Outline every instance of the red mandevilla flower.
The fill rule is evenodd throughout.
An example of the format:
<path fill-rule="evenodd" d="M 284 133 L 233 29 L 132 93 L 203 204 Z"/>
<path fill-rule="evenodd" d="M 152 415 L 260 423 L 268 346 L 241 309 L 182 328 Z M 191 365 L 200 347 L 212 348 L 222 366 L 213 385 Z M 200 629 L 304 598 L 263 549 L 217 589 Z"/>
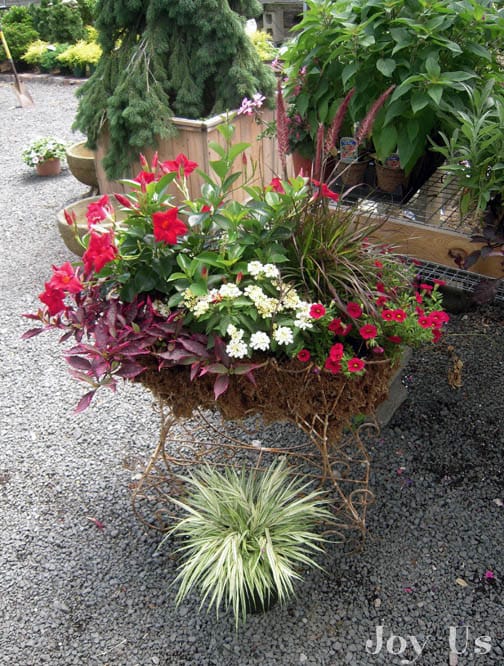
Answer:
<path fill-rule="evenodd" d="M 297 355 L 297 359 L 301 362 L 307 362 L 311 359 L 311 355 L 308 349 L 303 349 L 299 351 Z"/>
<path fill-rule="evenodd" d="M 366 324 L 360 328 L 359 332 L 362 338 L 366 340 L 373 339 L 376 337 L 378 332 L 377 327 L 371 324 Z"/>
<path fill-rule="evenodd" d="M 114 193 L 114 196 L 121 205 L 129 209 L 135 208 L 134 204 L 125 196 L 121 194 L 117 193 Z"/>
<path fill-rule="evenodd" d="M 362 309 L 359 304 L 358 304 L 354 302 L 349 302 L 346 307 L 346 310 L 349 316 L 356 319 L 360 317 L 362 314 Z"/>
<path fill-rule="evenodd" d="M 324 369 L 328 370 L 331 374 L 337 374 L 342 371 L 341 370 L 341 364 L 339 361 L 335 360 L 330 357 L 328 357 L 325 362 L 324 367 Z"/>
<path fill-rule="evenodd" d="M 318 304 L 312 304 L 309 311 L 310 316 L 314 319 L 318 319 L 324 316 L 326 312 L 326 311 L 325 307 L 321 304 L 316 303 Z"/>
<path fill-rule="evenodd" d="M 285 191 L 283 187 L 282 182 L 279 177 L 274 177 L 271 181 L 270 186 L 273 190 L 274 191 L 281 194 L 285 194 Z"/>
<path fill-rule="evenodd" d="M 155 174 L 147 171 L 140 171 L 134 179 L 134 181 L 139 183 L 141 186 L 141 191 L 146 193 L 146 186 L 155 180 Z"/>
<path fill-rule="evenodd" d="M 195 162 L 188 159 L 184 154 L 180 153 L 174 160 L 168 160 L 161 163 L 160 166 L 161 170 L 165 173 L 177 172 L 180 175 L 189 175 L 198 167 L 198 163 Z"/>
<path fill-rule="evenodd" d="M 68 212 L 65 208 L 63 212 L 66 221 L 69 226 L 73 226 L 76 224 L 77 218 L 75 211 Z"/>
<path fill-rule="evenodd" d="M 62 290 L 54 287 L 49 283 L 45 283 L 45 291 L 39 294 L 40 301 L 46 305 L 49 315 L 53 316 L 66 309 L 66 307 L 63 300 L 65 295 Z"/>
<path fill-rule="evenodd" d="M 118 253 L 117 248 L 114 243 L 114 235 L 113 231 L 106 234 L 97 234 L 95 231 L 91 231 L 89 243 L 88 247 L 82 258 L 84 263 L 85 272 L 89 273 L 94 270 L 98 274 L 106 264 L 115 259 Z"/>
<path fill-rule="evenodd" d="M 335 201 L 339 201 L 339 194 L 331 191 L 326 183 L 320 183 L 318 180 L 312 179 L 312 183 L 319 188 L 314 197 L 316 200 L 320 196 L 325 197 L 331 199 Z"/>
<path fill-rule="evenodd" d="M 86 216 L 88 224 L 88 228 L 90 228 L 94 225 L 104 220 L 112 214 L 113 210 L 110 204 L 108 195 L 104 194 L 97 202 L 93 202 L 88 205 Z"/>
<path fill-rule="evenodd" d="M 165 211 L 160 211 L 156 212 L 152 215 L 153 223 L 153 229 L 154 237 L 157 242 L 163 242 L 167 244 L 174 245 L 178 242 L 176 237 L 186 234 L 188 230 L 184 222 L 177 217 L 178 211 L 178 206 Z"/>
<path fill-rule="evenodd" d="M 77 275 L 76 275 L 72 266 L 69 262 L 66 262 L 59 267 L 53 266 L 53 275 L 48 283 L 52 288 L 61 290 L 64 292 L 73 293 L 75 294 L 80 292 L 83 286 Z"/>
<path fill-rule="evenodd" d="M 363 360 L 359 358 L 355 357 L 350 359 L 347 362 L 347 367 L 348 371 L 353 373 L 360 372 L 364 369 L 365 364 Z"/>

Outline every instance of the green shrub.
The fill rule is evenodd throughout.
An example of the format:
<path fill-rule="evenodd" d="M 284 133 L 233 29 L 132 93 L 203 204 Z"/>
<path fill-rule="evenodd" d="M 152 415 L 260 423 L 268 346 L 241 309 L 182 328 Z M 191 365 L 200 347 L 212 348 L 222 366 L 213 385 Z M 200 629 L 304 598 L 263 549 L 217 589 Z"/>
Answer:
<path fill-rule="evenodd" d="M 31 43 L 25 53 L 23 54 L 22 59 L 25 62 L 33 66 L 40 66 L 42 58 L 50 46 L 49 43 L 41 40 L 37 40 Z"/>
<path fill-rule="evenodd" d="M 270 35 L 266 31 L 258 30 L 249 35 L 250 38 L 257 52 L 262 61 L 272 61 L 278 56 L 278 50 L 273 43 Z"/>
<path fill-rule="evenodd" d="M 2 25 L 5 38 L 14 61 L 20 61 L 30 44 L 39 38 L 39 33 L 34 29 L 30 12 L 27 7 L 17 6 L 12 6 L 6 13 L 2 15 Z M 7 58 L 4 50 L 0 45 L 0 61 Z"/>
<path fill-rule="evenodd" d="M 88 42 L 81 40 L 75 44 L 69 47 L 64 51 L 58 55 L 58 62 L 59 62 L 70 69 L 79 68 L 85 68 L 88 66 L 95 66 L 100 59 L 102 51 L 100 46 L 95 42 Z"/>
<path fill-rule="evenodd" d="M 59 55 L 68 49 L 69 45 L 67 42 L 63 44 L 51 44 L 46 51 L 42 56 L 40 62 L 40 66 L 42 70 L 50 72 L 61 68 L 61 64 L 58 59 Z"/>
<path fill-rule="evenodd" d="M 33 24 L 39 33 L 41 38 L 46 41 L 72 44 L 85 37 L 84 23 L 78 8 L 67 4 L 63 4 L 62 0 L 41 0 L 40 5 L 32 5 L 30 9 L 33 20 Z"/>
<path fill-rule="evenodd" d="M 77 0 L 77 4 L 80 15 L 84 25 L 92 25 L 94 22 L 95 11 L 97 2 L 94 0 Z"/>

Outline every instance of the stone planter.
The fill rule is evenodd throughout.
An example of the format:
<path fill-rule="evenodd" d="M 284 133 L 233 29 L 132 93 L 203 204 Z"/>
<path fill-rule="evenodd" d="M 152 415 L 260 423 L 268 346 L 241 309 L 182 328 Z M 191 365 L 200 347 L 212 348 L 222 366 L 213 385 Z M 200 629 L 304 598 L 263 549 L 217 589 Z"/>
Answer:
<path fill-rule="evenodd" d="M 206 120 L 193 120 L 176 117 L 172 119 L 179 133 L 171 139 L 160 139 L 156 148 L 147 148 L 141 151 L 149 162 L 156 150 L 160 161 L 174 159 L 178 154 L 183 153 L 192 160 L 198 163 L 200 169 L 206 173 L 211 173 L 210 161 L 216 158 L 209 147 L 209 143 L 214 142 L 224 146 L 224 139 L 216 128 L 225 122 L 228 114 L 222 114 Z M 278 175 L 278 161 L 275 139 L 257 140 L 262 128 L 252 116 L 242 115 L 238 116 L 231 113 L 232 122 L 235 127 L 234 143 L 244 142 L 251 146 L 246 152 L 248 177 L 252 174 L 253 164 L 257 165 L 255 176 L 247 183 L 251 185 L 268 184 L 274 176 Z M 116 181 L 111 181 L 107 176 L 102 166 L 102 161 L 107 152 L 108 142 L 108 133 L 105 128 L 98 143 L 96 154 L 96 170 L 100 194 L 115 192 L 124 193 L 129 190 Z M 204 181 L 195 170 L 188 178 L 189 193 L 191 198 L 197 198 Z M 129 174 L 125 174 L 124 178 L 134 178 L 141 169 L 139 161 L 132 163 Z M 248 197 L 242 189 L 244 181 L 242 176 L 234 183 L 237 196 Z M 275 114 L 270 110 L 266 110 L 261 114 L 265 123 L 273 120 Z M 180 196 L 174 185 L 172 194 Z M 236 171 L 242 166 L 236 163 Z"/>
<path fill-rule="evenodd" d="M 66 149 L 66 156 L 69 169 L 76 179 L 84 184 L 94 188 L 98 188 L 98 183 L 95 164 L 95 152 L 85 146 L 85 140 L 72 145 Z"/>
<path fill-rule="evenodd" d="M 87 209 L 90 204 L 99 200 L 101 196 L 93 196 L 81 199 L 74 203 L 68 205 L 57 213 L 57 220 L 58 230 L 67 248 L 76 255 L 82 256 L 84 250 L 75 237 L 73 228 L 67 223 L 64 213 L 65 209 L 70 214 L 75 213 L 77 229 L 79 237 L 82 238 L 88 231 L 88 225 L 86 215 Z M 118 206 L 114 206 L 116 213 L 116 222 L 124 218 L 125 214 Z M 108 221 L 105 221 L 100 224 L 105 227 Z"/>

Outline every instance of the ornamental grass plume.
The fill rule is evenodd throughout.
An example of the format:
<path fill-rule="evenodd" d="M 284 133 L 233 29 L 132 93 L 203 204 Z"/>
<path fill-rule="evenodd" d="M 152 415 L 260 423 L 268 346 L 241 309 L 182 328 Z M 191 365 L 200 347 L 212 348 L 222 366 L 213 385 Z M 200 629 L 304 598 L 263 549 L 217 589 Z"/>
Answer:
<path fill-rule="evenodd" d="M 287 170 L 286 157 L 289 151 L 289 142 L 288 117 L 286 111 L 280 79 L 278 80 L 277 87 L 276 121 L 277 127 L 277 138 L 279 154 L 282 168 L 283 178 L 287 179 Z"/>

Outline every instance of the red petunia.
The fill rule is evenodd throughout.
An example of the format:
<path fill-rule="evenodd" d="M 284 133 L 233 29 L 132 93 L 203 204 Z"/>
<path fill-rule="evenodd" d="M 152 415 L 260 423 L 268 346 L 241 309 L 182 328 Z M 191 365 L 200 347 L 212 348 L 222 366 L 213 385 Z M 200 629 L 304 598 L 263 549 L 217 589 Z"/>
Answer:
<path fill-rule="evenodd" d="M 431 328 L 431 320 L 429 316 L 425 315 L 420 315 L 418 318 L 418 323 L 423 329 Z"/>
<path fill-rule="evenodd" d="M 441 279 L 433 279 L 433 283 L 439 286 L 443 286 L 446 285 L 446 281 L 445 281 Z"/>
<path fill-rule="evenodd" d="M 415 295 L 415 299 L 418 304 L 422 304 L 423 303 L 423 299 L 422 295 L 418 292 L 416 292 Z"/>
<path fill-rule="evenodd" d="M 419 288 L 425 291 L 430 292 L 433 290 L 433 286 L 432 286 L 429 284 L 425 283 L 421 283 Z"/>
<path fill-rule="evenodd" d="M 88 229 L 94 225 L 110 217 L 113 213 L 113 209 L 110 203 L 108 195 L 104 194 L 98 201 L 90 203 L 87 208 L 86 216 L 88 225 Z"/>
<path fill-rule="evenodd" d="M 378 331 L 377 332 L 377 327 L 371 324 L 366 324 L 360 328 L 359 332 L 362 338 L 366 340 L 370 339 L 374 339 L 377 335 Z"/>
<path fill-rule="evenodd" d="M 383 263 L 377 260 L 376 259 L 374 263 L 375 267 L 379 268 L 383 268 Z"/>
<path fill-rule="evenodd" d="M 76 275 L 72 266 L 69 262 L 66 262 L 59 267 L 53 266 L 53 274 L 48 284 L 53 288 L 61 290 L 64 292 L 73 293 L 75 294 L 80 292 L 83 286 L 77 275 Z"/>
<path fill-rule="evenodd" d="M 384 306 L 388 301 L 389 300 L 387 296 L 383 295 L 379 295 L 381 296 L 377 297 L 376 302 L 377 306 L 380 307 Z"/>
<path fill-rule="evenodd" d="M 285 192 L 281 179 L 277 177 L 274 177 L 271 181 L 270 186 L 272 189 L 274 191 L 281 194 L 284 194 Z"/>
<path fill-rule="evenodd" d="M 354 373 L 361 372 L 364 368 L 365 364 L 363 360 L 359 358 L 355 357 L 350 359 L 347 362 L 347 367 L 348 371 Z"/>
<path fill-rule="evenodd" d="M 446 312 L 442 311 L 433 311 L 429 316 L 431 321 L 431 325 L 436 328 L 439 328 L 449 321 L 449 316 Z"/>
<path fill-rule="evenodd" d="M 165 173 L 177 172 L 180 175 L 189 175 L 198 167 L 198 163 L 195 162 L 188 159 L 184 154 L 180 153 L 174 160 L 168 160 L 161 163 L 160 166 L 161 170 Z"/>
<path fill-rule="evenodd" d="M 387 337 L 387 340 L 391 342 L 396 344 L 400 344 L 402 341 L 402 336 L 392 335 Z"/>
<path fill-rule="evenodd" d="M 106 264 L 115 259 L 118 253 L 117 248 L 114 243 L 114 235 L 113 231 L 106 234 L 99 234 L 94 231 L 91 231 L 89 243 L 88 247 L 82 258 L 84 263 L 85 272 L 88 273 L 93 270 L 98 274 Z"/>
<path fill-rule="evenodd" d="M 388 310 L 383 310 L 381 314 L 382 319 L 386 321 L 394 321 L 395 319 L 393 310 L 387 309 Z"/>
<path fill-rule="evenodd" d="M 178 242 L 177 237 L 185 234 L 188 230 L 186 224 L 177 217 L 178 212 L 178 208 L 175 207 L 168 210 L 156 212 L 152 215 L 153 223 L 153 231 L 155 240 L 159 242 L 163 242 L 167 244 L 174 245 Z"/>
<path fill-rule="evenodd" d="M 330 322 L 328 326 L 328 330 L 339 336 L 346 336 L 350 331 L 353 325 L 349 324 L 345 326 L 340 318 L 335 318 Z"/>
<path fill-rule="evenodd" d="M 357 319 L 355 318 L 359 318 L 362 314 L 362 309 L 358 303 L 353 302 L 349 302 L 346 307 L 347 314 L 351 317 Z"/>
<path fill-rule="evenodd" d="M 45 291 L 39 294 L 40 301 L 46 305 L 50 316 L 54 316 L 65 309 L 64 298 L 65 294 L 62 290 L 54 287 L 49 283 L 45 283 Z"/>
<path fill-rule="evenodd" d="M 397 309 L 393 310 L 393 317 L 394 321 L 401 322 L 402 322 L 407 318 L 407 314 L 404 310 L 400 309 Z"/>
<path fill-rule="evenodd" d="M 337 343 L 333 345 L 332 345 L 329 352 L 329 358 L 334 361 L 339 361 L 343 358 L 344 352 L 344 347 L 341 343 Z"/>
<path fill-rule="evenodd" d="M 384 283 L 380 281 L 376 285 L 376 291 L 380 292 L 381 293 L 385 293 L 385 287 Z"/>
<path fill-rule="evenodd" d="M 310 352 L 306 349 L 303 349 L 299 351 L 297 355 L 297 359 L 302 362 L 307 362 L 310 360 L 311 356 Z"/>
<path fill-rule="evenodd" d="M 327 370 L 332 374 L 337 374 L 342 371 L 341 370 L 341 366 L 340 362 L 335 360 L 330 357 L 328 357 L 325 362 L 324 367 Z"/>
<path fill-rule="evenodd" d="M 309 311 L 310 316 L 314 319 L 318 319 L 324 316 L 326 312 L 326 311 L 325 307 L 321 304 L 315 303 L 317 304 L 312 304 Z"/>

